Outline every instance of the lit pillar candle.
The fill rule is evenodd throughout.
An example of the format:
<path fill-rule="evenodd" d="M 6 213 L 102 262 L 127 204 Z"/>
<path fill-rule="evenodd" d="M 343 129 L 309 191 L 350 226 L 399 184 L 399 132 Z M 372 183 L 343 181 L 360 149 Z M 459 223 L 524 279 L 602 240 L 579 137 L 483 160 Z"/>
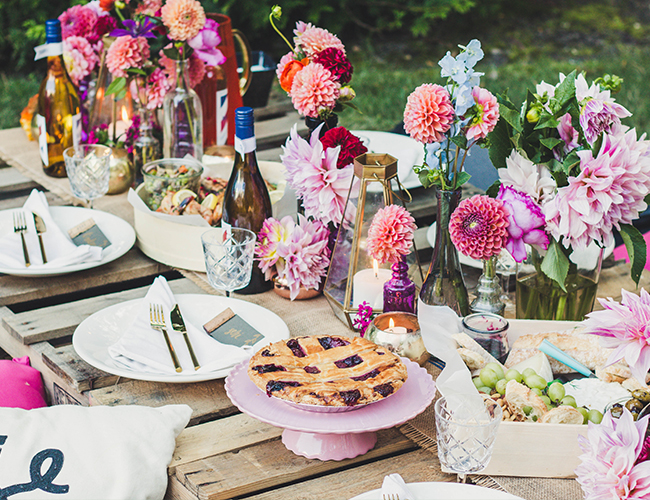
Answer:
<path fill-rule="evenodd" d="M 117 120 L 109 126 L 109 130 L 113 140 L 115 140 L 124 134 L 128 129 L 133 121 L 129 120 L 128 113 L 125 106 L 122 106 L 122 113 L 121 111 L 122 118 L 121 120 Z"/>
<path fill-rule="evenodd" d="M 389 333 L 399 334 L 403 334 L 408 333 L 408 329 L 406 327 L 402 326 L 395 326 L 395 323 L 392 317 L 389 320 L 389 326 L 385 331 Z"/>
<path fill-rule="evenodd" d="M 374 269 L 365 269 L 356 273 L 353 280 L 353 307 L 356 308 L 365 301 L 374 309 L 382 309 L 383 305 L 383 284 L 390 279 L 392 274 L 390 270 L 386 269 L 378 269 L 377 261 L 373 260 Z"/>

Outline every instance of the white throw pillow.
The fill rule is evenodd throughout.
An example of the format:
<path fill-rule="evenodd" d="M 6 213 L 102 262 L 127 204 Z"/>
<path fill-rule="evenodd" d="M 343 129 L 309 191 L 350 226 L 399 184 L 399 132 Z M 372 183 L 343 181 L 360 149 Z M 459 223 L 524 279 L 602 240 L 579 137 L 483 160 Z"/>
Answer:
<path fill-rule="evenodd" d="M 188 423 L 192 410 L 188 405 L 173 405 L 156 408 L 139 406 L 89 407 L 64 405 L 28 410 L 13 408 L 0 408 L 0 500 L 50 499 L 55 500 L 116 500 L 163 499 L 168 481 L 167 468 L 175 448 L 175 439 Z"/>

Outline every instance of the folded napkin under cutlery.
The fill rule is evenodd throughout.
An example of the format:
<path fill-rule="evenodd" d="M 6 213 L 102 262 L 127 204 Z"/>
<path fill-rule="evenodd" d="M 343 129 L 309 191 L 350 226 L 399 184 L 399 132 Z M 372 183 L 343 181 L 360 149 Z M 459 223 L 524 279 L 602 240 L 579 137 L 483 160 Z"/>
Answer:
<path fill-rule="evenodd" d="M 145 297 L 136 309 L 136 314 L 131 325 L 124 332 L 119 340 L 108 348 L 109 355 L 117 363 L 134 371 L 164 374 L 183 375 L 209 372 L 229 368 L 241 362 L 252 354 L 252 347 L 240 347 L 221 343 L 209 336 L 201 327 L 202 323 L 192 324 L 198 320 L 188 314 L 188 308 L 182 309 L 188 336 L 201 368 L 194 370 L 193 362 L 182 332 L 173 330 L 170 314 L 177 302 L 165 278 L 160 276 L 154 280 Z M 177 374 L 171 359 L 169 351 L 161 333 L 151 328 L 149 310 L 149 304 L 162 304 L 167 331 L 183 371 Z M 219 311 L 208 312 L 208 319 Z"/>
<path fill-rule="evenodd" d="M 86 262 L 100 261 L 102 257 L 102 248 L 86 245 L 77 246 L 65 232 L 59 227 L 51 216 L 46 196 L 35 188 L 26 201 L 22 209 L 15 209 L 24 213 L 27 230 L 24 235 L 31 262 L 31 269 L 43 269 L 58 268 Z M 12 231 L 0 238 L 0 265 L 10 268 L 25 269 L 25 260 L 20 235 Z M 47 232 L 37 231 L 32 213 L 38 214 L 47 230 Z M 39 237 L 42 238 L 43 245 L 47 256 L 47 263 L 43 263 Z"/>
<path fill-rule="evenodd" d="M 402 477 L 398 473 L 395 473 L 385 476 L 382 484 L 381 491 L 382 497 L 390 498 L 391 495 L 400 500 L 414 500 L 414 497 Z"/>

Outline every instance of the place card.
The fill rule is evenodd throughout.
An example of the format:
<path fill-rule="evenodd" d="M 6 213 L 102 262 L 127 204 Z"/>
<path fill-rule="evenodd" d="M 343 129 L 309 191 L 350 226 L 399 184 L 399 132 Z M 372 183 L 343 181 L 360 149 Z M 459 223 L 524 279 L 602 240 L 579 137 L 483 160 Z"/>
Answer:
<path fill-rule="evenodd" d="M 100 229 L 92 218 L 90 218 L 68 230 L 68 233 L 73 242 L 78 246 L 85 244 L 92 246 L 98 246 L 104 249 L 111 245 L 110 241 Z"/>
<path fill-rule="evenodd" d="M 221 343 L 233 345 L 240 347 L 247 346 L 252 346 L 264 336 L 229 308 L 228 308 L 203 325 L 203 328 L 208 334 Z"/>

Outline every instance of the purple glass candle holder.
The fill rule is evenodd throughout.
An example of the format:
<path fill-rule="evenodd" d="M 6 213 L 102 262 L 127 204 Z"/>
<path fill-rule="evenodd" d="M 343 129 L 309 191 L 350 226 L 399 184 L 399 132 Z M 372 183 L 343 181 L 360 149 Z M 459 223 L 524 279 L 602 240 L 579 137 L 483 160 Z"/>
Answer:
<path fill-rule="evenodd" d="M 408 312 L 415 314 L 415 305 L 416 285 L 408 278 L 408 265 L 403 256 L 402 259 L 391 266 L 392 276 L 384 285 L 383 292 L 383 312 L 398 311 Z"/>

